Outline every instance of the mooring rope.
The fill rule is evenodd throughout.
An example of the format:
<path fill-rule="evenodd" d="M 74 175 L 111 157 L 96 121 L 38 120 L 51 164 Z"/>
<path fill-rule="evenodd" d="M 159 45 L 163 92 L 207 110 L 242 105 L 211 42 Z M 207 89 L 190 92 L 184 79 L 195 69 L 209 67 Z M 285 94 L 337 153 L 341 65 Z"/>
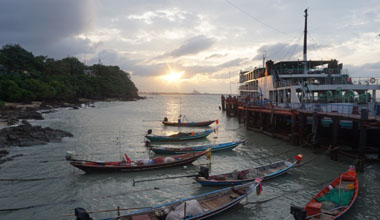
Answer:
<path fill-rule="evenodd" d="M 174 187 L 178 187 L 178 184 L 174 184 L 170 185 L 166 185 L 163 187 L 157 187 L 141 189 L 133 190 L 129 190 L 125 191 L 122 193 L 120 193 L 112 195 L 107 195 L 100 197 L 96 197 L 96 199 L 100 199 L 109 198 L 117 196 L 129 195 L 134 193 L 151 191 L 158 190 L 166 189 Z M 78 200 L 70 199 L 72 200 L 68 200 L 52 203 L 47 203 L 29 206 L 13 208 L 10 208 L 0 209 L 0 212 L 15 211 L 27 209 L 42 207 L 47 206 L 57 205 L 61 205 L 67 203 L 71 203 L 79 201 L 84 199 L 76 199 Z M 181 187 L 184 186 L 192 185 L 196 182 L 190 182 L 192 183 L 182 184 L 181 183 Z"/>
<path fill-rule="evenodd" d="M 307 184 L 308 185 L 297 189 L 290 190 L 286 190 L 281 194 L 268 199 L 256 201 L 254 202 L 248 202 L 242 205 L 256 204 L 259 204 L 271 201 L 272 200 L 282 197 L 291 193 L 296 193 L 305 190 L 309 189 L 311 187 L 315 187 L 323 185 L 326 185 L 332 181 L 332 180 L 327 181 L 329 182 L 324 181 L 316 184 L 311 185 Z"/>

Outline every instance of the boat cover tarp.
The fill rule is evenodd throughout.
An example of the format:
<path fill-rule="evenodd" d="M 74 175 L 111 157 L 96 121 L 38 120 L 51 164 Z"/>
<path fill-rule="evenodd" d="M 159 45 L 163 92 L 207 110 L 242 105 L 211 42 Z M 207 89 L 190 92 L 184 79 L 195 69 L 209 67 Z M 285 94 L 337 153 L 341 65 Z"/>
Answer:
<path fill-rule="evenodd" d="M 318 198 L 316 198 L 317 202 L 333 202 L 337 204 L 339 206 L 347 206 L 350 202 L 353 196 L 354 190 L 347 190 L 341 189 L 339 194 L 339 189 L 333 188 L 327 193 L 325 195 Z"/>
<path fill-rule="evenodd" d="M 203 208 L 197 200 L 193 199 L 193 200 L 186 201 L 186 202 L 182 203 L 175 208 L 175 210 L 169 212 L 166 218 L 166 220 L 181 220 L 187 217 L 199 215 L 209 210 Z M 186 216 L 184 216 L 185 203 L 186 203 Z"/>

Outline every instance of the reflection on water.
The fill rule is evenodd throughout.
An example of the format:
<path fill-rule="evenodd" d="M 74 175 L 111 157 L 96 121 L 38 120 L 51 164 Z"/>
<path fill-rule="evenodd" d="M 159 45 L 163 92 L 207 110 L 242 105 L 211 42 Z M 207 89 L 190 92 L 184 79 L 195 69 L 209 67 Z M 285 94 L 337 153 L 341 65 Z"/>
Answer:
<path fill-rule="evenodd" d="M 342 159 L 338 162 L 332 161 L 322 152 L 315 154 L 311 153 L 310 149 L 293 146 L 285 142 L 260 134 L 245 129 L 243 125 L 238 123 L 236 118 L 227 118 L 219 109 L 220 97 L 212 95 L 172 96 L 158 96 L 135 102 L 104 102 L 96 103 L 96 108 L 86 108 L 78 110 L 62 109 L 55 113 L 44 115 L 45 121 L 33 121 L 31 123 L 69 131 L 74 134 L 74 138 L 65 138 L 63 142 L 25 148 L 11 148 L 11 154 L 24 154 L 13 161 L 0 165 L 0 178 L 36 178 L 57 177 L 55 178 L 32 182 L 0 182 L 0 206 L 3 210 L 7 208 L 32 207 L 23 210 L 8 212 L 0 212 L 0 219 L 75 219 L 62 216 L 73 212 L 74 207 L 83 207 L 90 211 L 116 208 L 141 207 L 146 207 L 197 194 L 207 192 L 214 188 L 202 187 L 191 178 L 174 179 L 137 183 L 134 187 L 132 181 L 153 178 L 163 178 L 167 176 L 196 174 L 200 164 L 208 164 L 207 160 L 203 158 L 188 166 L 141 172 L 84 175 L 82 171 L 73 168 L 63 159 L 66 151 L 76 151 L 77 157 L 92 160 L 119 160 L 121 151 L 128 154 L 130 158 L 147 158 L 155 155 L 144 146 L 144 136 L 149 128 L 156 134 L 171 134 L 179 131 L 177 127 L 164 127 L 161 122 L 165 116 L 170 120 L 177 120 L 179 114 L 185 115 L 190 120 L 198 121 L 219 119 L 220 125 L 217 134 L 211 134 L 208 138 L 182 143 L 194 145 L 227 142 L 244 138 L 249 138 L 246 146 L 240 145 L 232 151 L 212 153 L 211 173 L 229 172 L 238 169 L 257 166 L 284 159 L 294 158 L 299 152 L 304 155 L 303 162 L 312 161 L 282 176 L 264 183 L 264 190 L 260 198 L 253 193 L 248 197 L 251 202 L 264 201 L 232 209 L 213 219 L 283 219 L 288 216 L 291 204 L 302 206 L 329 181 L 345 170 L 353 161 Z M 359 175 L 360 185 L 360 194 L 356 203 L 345 219 L 375 219 L 380 215 L 377 195 L 380 191 L 379 178 L 380 169 L 378 165 L 369 165 L 364 173 Z M 116 213 L 95 214 L 93 217 L 99 218 L 112 216 Z M 181 131 L 204 130 L 204 128 L 181 128 Z M 120 137 L 121 145 L 116 144 Z"/>

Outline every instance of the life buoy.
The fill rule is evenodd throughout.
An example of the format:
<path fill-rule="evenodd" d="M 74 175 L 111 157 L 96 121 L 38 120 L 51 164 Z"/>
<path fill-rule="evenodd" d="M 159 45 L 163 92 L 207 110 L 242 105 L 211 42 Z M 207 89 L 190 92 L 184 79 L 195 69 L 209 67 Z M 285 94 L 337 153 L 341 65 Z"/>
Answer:
<path fill-rule="evenodd" d="M 370 77 L 370 83 L 372 83 L 372 84 L 376 82 L 376 80 L 373 76 L 371 79 Z"/>
<path fill-rule="evenodd" d="M 349 77 L 347 77 L 346 80 L 349 84 L 351 82 L 351 78 Z"/>

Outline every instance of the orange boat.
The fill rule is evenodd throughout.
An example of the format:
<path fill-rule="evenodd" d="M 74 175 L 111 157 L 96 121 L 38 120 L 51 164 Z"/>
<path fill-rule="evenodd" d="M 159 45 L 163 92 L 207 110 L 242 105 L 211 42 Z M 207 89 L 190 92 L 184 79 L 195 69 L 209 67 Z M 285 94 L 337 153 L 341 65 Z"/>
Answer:
<path fill-rule="evenodd" d="M 358 179 L 354 167 L 350 167 L 346 172 L 340 175 L 317 194 L 313 198 L 310 202 L 308 202 L 304 208 L 297 207 L 291 206 L 291 212 L 296 220 L 312 219 L 317 220 L 329 220 L 338 219 L 342 217 L 351 207 L 356 200 L 358 193 L 359 188 Z"/>

